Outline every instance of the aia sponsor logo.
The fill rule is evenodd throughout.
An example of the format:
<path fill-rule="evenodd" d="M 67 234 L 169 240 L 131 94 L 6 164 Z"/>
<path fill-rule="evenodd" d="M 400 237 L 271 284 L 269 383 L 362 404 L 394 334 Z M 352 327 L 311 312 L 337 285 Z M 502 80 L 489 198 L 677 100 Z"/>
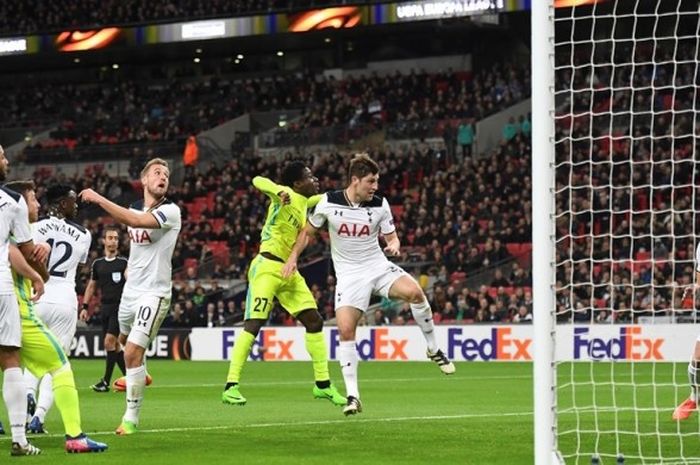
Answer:
<path fill-rule="evenodd" d="M 338 229 L 337 233 L 339 236 L 354 237 L 361 237 L 370 235 L 370 230 L 369 225 L 363 225 L 353 224 L 341 223 Z"/>

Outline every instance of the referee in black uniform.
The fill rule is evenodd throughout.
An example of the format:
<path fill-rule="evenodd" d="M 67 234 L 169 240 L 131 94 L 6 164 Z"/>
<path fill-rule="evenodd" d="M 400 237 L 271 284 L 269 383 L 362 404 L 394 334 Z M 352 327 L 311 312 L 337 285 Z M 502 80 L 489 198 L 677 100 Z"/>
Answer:
<path fill-rule="evenodd" d="M 97 392 L 109 392 L 111 377 L 116 363 L 125 376 L 126 372 L 123 351 L 118 341 L 119 332 L 118 311 L 120 300 L 126 277 L 127 259 L 117 255 L 119 243 L 119 228 L 115 226 L 107 226 L 104 231 L 104 257 L 96 259 L 92 264 L 90 278 L 85 290 L 80 319 L 86 321 L 89 316 L 89 303 L 95 293 L 95 289 L 99 288 L 101 296 L 100 309 L 104 339 L 104 346 L 106 353 L 106 365 L 104 375 L 98 382 L 90 387 Z"/>

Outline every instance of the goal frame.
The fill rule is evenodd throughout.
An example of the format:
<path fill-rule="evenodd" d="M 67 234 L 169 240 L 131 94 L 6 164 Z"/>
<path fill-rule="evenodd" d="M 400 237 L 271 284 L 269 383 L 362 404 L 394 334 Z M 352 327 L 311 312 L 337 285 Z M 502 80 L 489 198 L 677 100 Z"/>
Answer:
<path fill-rule="evenodd" d="M 554 0 L 538 0 L 532 2 L 531 11 L 532 150 L 532 194 L 533 214 L 532 221 L 533 261 L 533 306 L 534 354 L 533 370 L 534 412 L 534 456 L 536 465 L 557 465 L 563 463 L 557 450 L 556 411 L 556 375 L 554 339 L 555 335 L 555 292 L 554 288 L 555 264 L 555 228 L 554 219 L 555 207 L 554 190 L 555 186 L 554 107 Z"/>

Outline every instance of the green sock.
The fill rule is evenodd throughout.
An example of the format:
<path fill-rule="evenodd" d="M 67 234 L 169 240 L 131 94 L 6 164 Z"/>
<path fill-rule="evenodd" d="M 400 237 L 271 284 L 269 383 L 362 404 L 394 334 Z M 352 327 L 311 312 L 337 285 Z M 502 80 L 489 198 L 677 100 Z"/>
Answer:
<path fill-rule="evenodd" d="M 239 382 L 240 377 L 243 366 L 248 357 L 255 338 L 255 336 L 247 331 L 243 330 L 235 340 L 227 378 L 228 383 Z"/>
<path fill-rule="evenodd" d="M 64 425 L 65 433 L 70 436 L 75 437 L 82 433 L 78 393 L 76 389 L 73 373 L 70 365 L 65 365 L 64 367 L 53 373 L 53 391 L 56 405 L 61 415 Z"/>
<path fill-rule="evenodd" d="M 305 335 L 305 340 L 306 348 L 311 357 L 314 373 L 315 381 L 325 381 L 330 379 L 329 374 L 327 349 L 322 332 L 314 333 L 307 333 Z"/>

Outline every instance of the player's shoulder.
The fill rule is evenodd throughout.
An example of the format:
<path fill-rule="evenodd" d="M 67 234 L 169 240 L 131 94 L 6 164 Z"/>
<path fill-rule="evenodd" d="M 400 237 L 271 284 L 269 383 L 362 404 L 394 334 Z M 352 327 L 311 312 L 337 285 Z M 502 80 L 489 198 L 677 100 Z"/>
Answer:
<path fill-rule="evenodd" d="M 379 194 L 375 193 L 372 198 L 368 201 L 362 203 L 361 207 L 376 208 L 380 208 L 384 205 L 385 197 Z"/>
<path fill-rule="evenodd" d="M 167 198 L 165 198 L 161 204 L 161 206 L 163 206 L 169 208 L 177 209 L 179 212 L 180 208 L 174 201 L 173 201 Z"/>
<path fill-rule="evenodd" d="M 343 190 L 336 190 L 334 191 L 330 191 L 325 194 L 325 200 L 327 204 L 338 206 L 350 206 L 345 195 Z M 323 203 L 324 199 L 321 200 Z"/>
<path fill-rule="evenodd" d="M 0 186 L 0 193 L 5 194 L 3 195 L 10 199 L 16 204 L 20 203 L 22 198 L 21 194 L 15 191 L 4 186 Z"/>
<path fill-rule="evenodd" d="M 68 219 L 64 219 L 64 220 L 66 224 L 71 226 L 83 234 L 90 234 L 88 230 L 80 224 L 72 220 Z"/>

